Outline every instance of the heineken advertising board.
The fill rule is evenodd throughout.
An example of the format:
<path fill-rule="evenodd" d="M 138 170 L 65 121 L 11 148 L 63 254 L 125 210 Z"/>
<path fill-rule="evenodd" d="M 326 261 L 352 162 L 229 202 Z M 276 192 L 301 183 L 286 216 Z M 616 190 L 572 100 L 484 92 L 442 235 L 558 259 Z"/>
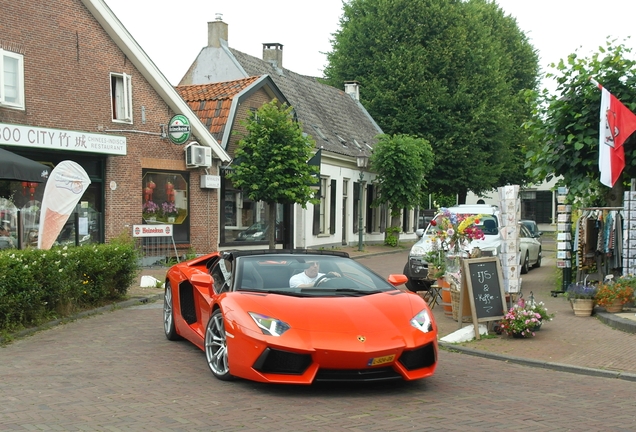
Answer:
<path fill-rule="evenodd" d="M 185 115 L 178 114 L 172 117 L 168 125 L 168 134 L 169 138 L 174 144 L 181 145 L 185 143 L 189 138 L 191 129 L 189 121 Z"/>

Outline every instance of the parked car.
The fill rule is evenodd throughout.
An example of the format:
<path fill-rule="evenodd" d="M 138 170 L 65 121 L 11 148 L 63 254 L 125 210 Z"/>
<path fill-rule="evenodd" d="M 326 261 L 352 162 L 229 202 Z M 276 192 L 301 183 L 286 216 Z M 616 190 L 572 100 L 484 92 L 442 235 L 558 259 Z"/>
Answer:
<path fill-rule="evenodd" d="M 212 375 L 221 380 L 230 380 L 237 377 L 267 383 L 309 384 L 319 381 L 354 381 L 415 380 L 432 376 L 436 368 L 438 352 L 436 323 L 427 303 L 418 295 L 395 288 L 407 281 L 403 274 L 390 275 L 386 280 L 340 251 L 278 250 L 245 250 L 210 254 L 174 265 L 167 272 L 163 314 L 165 335 L 170 340 L 185 338 L 204 351 Z M 311 281 L 297 287 L 290 278 L 303 273 Z"/>
<path fill-rule="evenodd" d="M 498 207 L 492 205 L 482 204 L 477 204 L 473 205 L 461 205 L 448 208 L 451 213 L 455 213 L 459 215 L 483 215 L 478 226 L 484 232 L 485 240 L 475 240 L 468 246 L 471 250 L 477 246 L 485 253 L 496 256 L 500 253 L 502 240 L 499 230 L 500 224 Z M 432 234 L 434 229 L 430 222 L 425 231 L 420 229 L 415 232 L 419 239 L 412 247 L 409 253 L 408 260 L 404 268 L 404 273 L 408 279 L 406 286 L 409 290 L 415 292 L 428 290 L 433 282 L 428 277 L 428 264 L 425 258 L 426 254 L 432 250 L 433 246 L 433 241 Z M 435 219 L 442 217 L 438 214 Z M 465 250 L 467 254 L 470 250 Z"/>
<path fill-rule="evenodd" d="M 248 228 L 240 232 L 239 233 L 235 241 L 266 241 L 269 229 L 269 223 L 262 221 L 255 223 Z M 280 231 L 281 226 L 280 222 L 277 222 L 276 239 L 277 241 L 281 240 L 280 235 Z"/>
<path fill-rule="evenodd" d="M 541 237 L 543 233 L 543 232 L 539 230 L 539 228 L 537 224 L 534 220 L 521 220 L 520 222 L 526 227 L 533 237 L 537 239 L 541 244 L 542 240 Z"/>
<path fill-rule="evenodd" d="M 528 272 L 531 267 L 540 267 L 542 256 L 542 245 L 536 237 L 530 232 L 522 220 L 519 224 L 520 255 L 521 274 L 524 274 Z"/>

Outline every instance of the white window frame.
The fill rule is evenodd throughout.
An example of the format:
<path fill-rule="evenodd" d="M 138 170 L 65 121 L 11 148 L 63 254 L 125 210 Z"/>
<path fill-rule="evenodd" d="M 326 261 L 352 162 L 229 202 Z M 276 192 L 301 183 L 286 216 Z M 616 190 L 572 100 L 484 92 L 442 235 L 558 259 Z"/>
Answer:
<path fill-rule="evenodd" d="M 111 94 L 111 104 L 112 122 L 133 123 L 132 106 L 132 83 L 131 76 L 124 73 L 110 73 Z"/>
<path fill-rule="evenodd" d="M 321 177 L 321 187 L 320 212 L 320 220 L 319 227 L 320 225 L 319 235 L 325 235 L 329 234 L 329 224 L 330 206 L 331 186 L 331 182 L 329 177 Z"/>
<path fill-rule="evenodd" d="M 13 52 L 0 49 L 0 106 L 22 109 L 23 111 L 25 108 L 24 85 L 24 59 L 23 55 Z M 17 60 L 17 67 L 16 100 L 14 101 L 7 100 L 5 85 L 7 86 L 5 74 L 7 72 L 5 69 L 5 59 L 8 58 Z"/>

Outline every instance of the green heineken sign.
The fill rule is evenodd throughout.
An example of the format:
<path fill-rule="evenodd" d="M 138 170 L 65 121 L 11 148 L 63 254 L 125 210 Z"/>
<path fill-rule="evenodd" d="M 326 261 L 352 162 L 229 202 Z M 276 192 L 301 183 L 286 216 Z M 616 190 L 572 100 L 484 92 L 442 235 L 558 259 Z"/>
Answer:
<path fill-rule="evenodd" d="M 174 144 L 181 145 L 185 143 L 189 138 L 191 129 L 189 121 L 185 115 L 178 114 L 172 117 L 168 125 L 168 134 L 169 138 Z"/>

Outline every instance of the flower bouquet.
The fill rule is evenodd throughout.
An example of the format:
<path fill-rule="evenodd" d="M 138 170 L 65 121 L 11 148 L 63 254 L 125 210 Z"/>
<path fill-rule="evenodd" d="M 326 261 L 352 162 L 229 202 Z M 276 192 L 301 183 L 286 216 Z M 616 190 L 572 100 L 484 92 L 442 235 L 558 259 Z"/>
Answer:
<path fill-rule="evenodd" d="M 448 261 L 448 271 L 456 274 L 459 270 L 459 260 L 464 254 L 465 248 L 474 240 L 483 240 L 485 237 L 483 231 L 476 226 L 480 220 L 478 215 L 462 215 L 450 212 L 447 208 L 439 208 L 440 216 L 430 222 L 431 226 L 434 228 L 433 235 L 433 239 L 438 242 L 442 250 L 447 251 Z"/>

